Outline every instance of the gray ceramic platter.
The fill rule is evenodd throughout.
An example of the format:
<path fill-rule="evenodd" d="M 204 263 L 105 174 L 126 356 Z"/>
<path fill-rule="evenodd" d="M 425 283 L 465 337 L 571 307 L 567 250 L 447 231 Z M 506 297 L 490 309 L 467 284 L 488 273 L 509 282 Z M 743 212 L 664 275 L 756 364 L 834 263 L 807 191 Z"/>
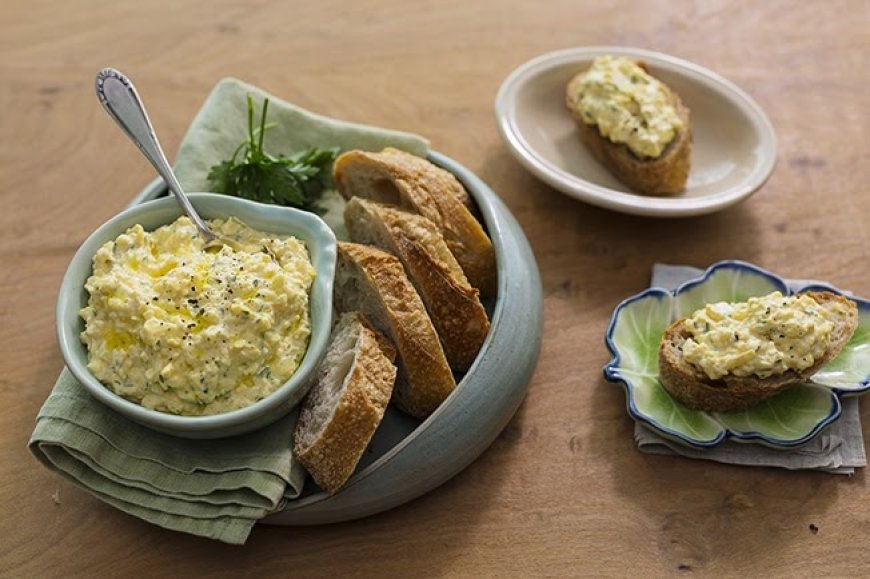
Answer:
<path fill-rule="evenodd" d="M 465 468 L 487 449 L 516 412 L 524 396 L 539 354 L 542 333 L 543 311 L 541 282 L 534 256 L 522 229 L 496 194 L 472 172 L 445 155 L 431 151 L 429 159 L 454 174 L 464 185 L 476 202 L 495 249 L 498 271 L 497 298 L 486 305 L 491 319 L 490 332 L 475 362 L 466 374 L 458 377 L 458 387 L 432 415 L 423 422 L 407 416 L 390 407 L 354 474 L 340 492 L 330 497 L 318 489 L 309 478 L 301 497 L 287 502 L 282 510 L 264 519 L 263 523 L 279 525 L 311 525 L 348 521 L 388 510 L 419 497 L 445 482 Z M 161 179 L 155 179 L 132 202 L 136 204 L 165 195 L 167 190 Z"/>

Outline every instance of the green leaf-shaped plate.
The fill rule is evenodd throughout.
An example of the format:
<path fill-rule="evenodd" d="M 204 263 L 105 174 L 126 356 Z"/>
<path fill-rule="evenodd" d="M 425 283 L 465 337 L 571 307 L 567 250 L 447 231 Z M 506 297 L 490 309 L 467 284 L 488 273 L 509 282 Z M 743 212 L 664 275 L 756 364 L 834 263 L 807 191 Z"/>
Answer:
<path fill-rule="evenodd" d="M 792 448 L 806 443 L 839 417 L 842 411 L 839 397 L 859 394 L 870 390 L 870 302 L 849 296 L 859 307 L 859 327 L 838 357 L 824 367 L 808 381 L 744 411 L 725 413 L 711 413 L 689 409 L 670 396 L 658 380 L 658 348 L 663 333 L 672 322 L 687 316 L 707 304 L 721 301 L 738 302 L 777 291 L 787 295 L 814 290 L 839 291 L 829 286 L 817 285 L 790 288 L 784 280 L 754 265 L 737 261 L 723 261 L 713 265 L 699 278 L 686 282 L 672 292 L 657 288 L 651 288 L 620 303 L 614 312 L 604 340 L 613 357 L 603 370 L 608 380 L 623 384 L 626 390 L 628 411 L 633 418 L 671 439 L 694 447 L 705 448 L 714 446 L 729 438 L 742 442 L 755 442 L 778 448 Z"/>

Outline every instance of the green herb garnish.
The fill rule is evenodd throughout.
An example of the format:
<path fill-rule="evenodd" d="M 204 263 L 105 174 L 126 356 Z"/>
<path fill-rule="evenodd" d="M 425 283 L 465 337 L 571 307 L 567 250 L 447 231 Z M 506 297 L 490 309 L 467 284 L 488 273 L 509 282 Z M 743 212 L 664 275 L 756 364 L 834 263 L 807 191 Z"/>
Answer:
<path fill-rule="evenodd" d="M 275 125 L 266 123 L 269 99 L 264 99 L 259 127 L 255 129 L 253 100 L 250 93 L 247 97 L 248 117 L 248 139 L 240 144 L 230 159 L 211 167 L 207 179 L 211 191 L 254 200 L 259 202 L 296 207 L 308 210 L 318 210 L 317 199 L 329 183 L 327 169 L 338 154 L 338 147 L 324 149 L 313 147 L 288 157 L 270 155 L 263 150 L 263 139 L 266 130 Z"/>

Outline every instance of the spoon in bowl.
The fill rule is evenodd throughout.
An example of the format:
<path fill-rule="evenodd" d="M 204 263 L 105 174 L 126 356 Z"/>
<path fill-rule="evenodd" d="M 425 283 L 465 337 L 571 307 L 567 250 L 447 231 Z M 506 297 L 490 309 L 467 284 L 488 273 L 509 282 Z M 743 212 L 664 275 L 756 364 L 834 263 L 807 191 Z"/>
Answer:
<path fill-rule="evenodd" d="M 98 73 L 96 80 L 96 90 L 98 98 L 105 109 L 136 145 L 157 171 L 172 192 L 186 214 L 191 219 L 206 241 L 204 250 L 219 250 L 221 246 L 225 245 L 238 250 L 238 244 L 232 240 L 221 238 L 212 231 L 198 214 L 185 194 L 165 156 L 143 104 L 132 82 L 121 72 L 112 68 L 106 68 Z"/>

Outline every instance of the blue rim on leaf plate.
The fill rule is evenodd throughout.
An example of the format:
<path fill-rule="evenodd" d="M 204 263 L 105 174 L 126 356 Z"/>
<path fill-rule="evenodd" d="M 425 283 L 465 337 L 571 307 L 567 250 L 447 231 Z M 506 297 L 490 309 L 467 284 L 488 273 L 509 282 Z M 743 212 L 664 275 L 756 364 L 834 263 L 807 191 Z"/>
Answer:
<path fill-rule="evenodd" d="M 807 443 L 838 418 L 842 412 L 840 397 L 860 394 L 870 390 L 870 301 L 848 295 L 859 307 L 859 324 L 854 335 L 838 356 L 807 381 L 744 411 L 724 413 L 705 412 L 689 409 L 670 396 L 658 381 L 658 349 L 662 334 L 671 323 L 688 315 L 707 304 L 721 301 L 738 302 L 777 291 L 790 295 L 807 291 L 823 290 L 844 293 L 828 285 L 817 284 L 790 287 L 782 278 L 751 264 L 739 261 L 723 261 L 712 265 L 698 278 L 687 281 L 672 291 L 653 287 L 623 301 L 615 308 L 604 340 L 613 357 L 603 370 L 605 379 L 623 384 L 626 394 L 628 411 L 632 418 L 669 439 L 697 448 L 712 448 L 727 439 L 783 449 L 793 448 Z"/>

